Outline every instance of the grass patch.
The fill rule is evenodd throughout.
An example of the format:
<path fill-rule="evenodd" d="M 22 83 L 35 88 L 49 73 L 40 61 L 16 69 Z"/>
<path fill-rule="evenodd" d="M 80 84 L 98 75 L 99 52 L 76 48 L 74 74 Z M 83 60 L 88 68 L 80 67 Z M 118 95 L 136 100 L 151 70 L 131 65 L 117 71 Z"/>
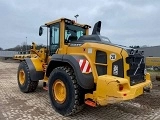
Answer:
<path fill-rule="evenodd" d="M 160 75 L 160 71 L 148 71 L 152 77 L 153 76 Z"/>

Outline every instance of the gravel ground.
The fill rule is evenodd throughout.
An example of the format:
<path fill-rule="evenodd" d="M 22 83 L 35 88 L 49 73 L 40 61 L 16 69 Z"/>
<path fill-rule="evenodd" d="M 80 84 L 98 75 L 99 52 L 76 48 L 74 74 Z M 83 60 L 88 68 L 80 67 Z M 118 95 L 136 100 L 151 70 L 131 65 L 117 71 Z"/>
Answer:
<path fill-rule="evenodd" d="M 100 107 L 94 108 L 87 106 L 80 112 L 73 116 L 66 117 L 62 116 L 54 111 L 51 106 L 48 96 L 48 92 L 43 90 L 42 87 L 42 82 L 40 82 L 36 92 L 27 94 L 20 92 L 19 88 L 18 87 L 16 73 L 17 73 L 18 63 L 9 61 L 10 62 L 0 62 L 0 116 L 0 120 L 45 120 L 43 119 L 50 120 L 71 120 L 69 119 L 78 120 L 160 120 L 160 81 L 155 81 L 155 77 L 154 76 L 152 77 L 153 83 L 153 88 L 151 92 L 150 93 L 146 93 L 133 100 L 114 104 L 111 104 L 104 107 Z"/>

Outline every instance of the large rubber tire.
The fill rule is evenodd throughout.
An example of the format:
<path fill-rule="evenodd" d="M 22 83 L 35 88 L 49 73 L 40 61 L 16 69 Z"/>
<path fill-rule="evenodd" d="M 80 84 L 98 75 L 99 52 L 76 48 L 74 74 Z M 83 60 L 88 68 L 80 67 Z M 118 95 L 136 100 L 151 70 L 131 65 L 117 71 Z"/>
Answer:
<path fill-rule="evenodd" d="M 49 95 L 52 106 L 55 110 L 56 111 L 62 115 L 67 116 L 72 115 L 82 110 L 84 106 L 84 94 L 83 90 L 78 84 L 74 73 L 72 69 L 68 67 L 57 67 L 59 68 L 55 68 L 51 73 L 49 79 Z M 54 83 L 56 80 L 60 80 L 64 83 L 66 90 L 66 98 L 64 102 L 62 103 L 57 102 L 55 96 L 55 94 L 53 88 Z"/>
<path fill-rule="evenodd" d="M 17 75 L 18 85 L 21 91 L 25 93 L 27 93 L 35 91 L 38 85 L 38 82 L 40 81 L 32 81 L 30 77 L 30 74 L 28 66 L 26 62 L 24 61 L 22 61 L 19 65 Z M 23 70 L 25 75 L 25 79 L 23 84 L 20 83 L 20 81 L 19 74 L 21 70 Z"/>

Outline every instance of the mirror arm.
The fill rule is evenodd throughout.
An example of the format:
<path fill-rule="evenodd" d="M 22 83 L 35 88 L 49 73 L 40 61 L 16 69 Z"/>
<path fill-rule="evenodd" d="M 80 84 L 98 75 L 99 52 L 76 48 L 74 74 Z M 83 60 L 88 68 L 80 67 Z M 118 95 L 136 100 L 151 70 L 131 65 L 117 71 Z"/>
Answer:
<path fill-rule="evenodd" d="M 39 29 L 39 35 L 40 37 L 43 33 L 43 27 L 47 27 L 47 25 L 41 25 Z"/>

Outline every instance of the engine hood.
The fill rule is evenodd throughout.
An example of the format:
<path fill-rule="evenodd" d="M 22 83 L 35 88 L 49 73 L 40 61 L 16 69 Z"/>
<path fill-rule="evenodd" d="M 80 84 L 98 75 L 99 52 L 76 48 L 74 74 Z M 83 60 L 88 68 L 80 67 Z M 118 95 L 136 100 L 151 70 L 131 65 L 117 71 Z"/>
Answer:
<path fill-rule="evenodd" d="M 80 46 L 85 43 L 95 43 L 104 44 L 120 48 L 124 50 L 130 55 L 132 55 L 136 53 L 139 53 L 143 55 L 144 53 L 144 51 L 141 51 L 136 49 L 130 48 L 125 46 L 112 43 L 107 37 L 99 35 L 85 35 L 87 36 L 82 36 L 76 41 L 72 41 L 69 46 Z"/>

